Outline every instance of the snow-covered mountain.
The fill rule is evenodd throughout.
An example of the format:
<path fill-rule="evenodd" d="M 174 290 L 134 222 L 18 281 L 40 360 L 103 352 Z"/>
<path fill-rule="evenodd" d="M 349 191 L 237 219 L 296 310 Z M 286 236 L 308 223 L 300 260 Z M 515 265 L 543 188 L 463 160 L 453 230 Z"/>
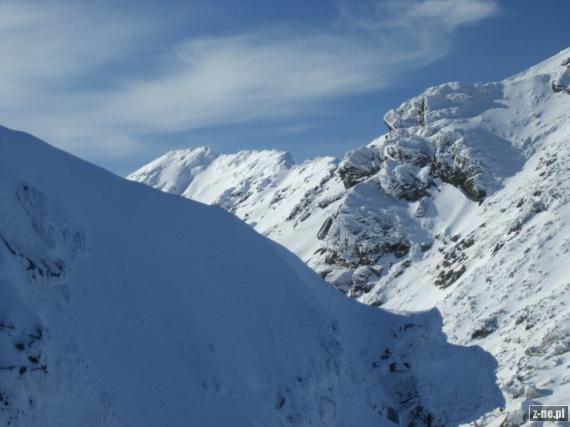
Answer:
<path fill-rule="evenodd" d="M 242 426 L 453 425 L 472 420 L 504 403 L 495 377 L 496 361 L 479 347 L 463 347 L 447 343 L 439 313 L 434 310 L 404 316 L 362 305 L 339 294 L 291 253 L 257 233 L 226 211 L 186 200 L 122 179 L 56 149 L 29 135 L 0 127 L 0 404 L 0 424 L 18 426 Z M 207 160 L 209 152 L 194 153 Z"/>
<path fill-rule="evenodd" d="M 570 194 L 570 48 L 557 55 L 515 76 L 493 83 L 449 83 L 433 87 L 384 115 L 388 132 L 366 146 L 347 153 L 340 163 L 331 158 L 318 158 L 296 166 L 286 153 L 262 151 L 218 156 L 203 148 L 173 151 L 143 167 L 128 177 L 172 193 L 226 208 L 256 228 L 260 232 L 291 249 L 335 287 L 367 304 L 399 310 L 417 310 L 437 306 L 443 314 L 446 332 L 455 343 L 479 344 L 498 358 L 500 383 L 507 399 L 507 411 L 494 413 L 480 422 L 511 427 L 525 423 L 528 403 L 567 404 L 570 400 Z"/>

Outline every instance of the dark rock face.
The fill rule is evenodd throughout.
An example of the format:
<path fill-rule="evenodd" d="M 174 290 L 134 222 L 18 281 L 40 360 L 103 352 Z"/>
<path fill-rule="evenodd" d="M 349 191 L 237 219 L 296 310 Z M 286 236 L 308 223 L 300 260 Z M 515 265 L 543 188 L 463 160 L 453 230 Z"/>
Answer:
<path fill-rule="evenodd" d="M 487 194 L 487 191 L 482 181 L 482 170 L 477 160 L 461 152 L 459 138 L 453 142 L 447 142 L 447 135 L 438 141 L 435 155 L 432 161 L 434 176 L 440 177 L 442 181 L 452 185 L 463 190 L 466 196 L 472 200 L 478 202 L 484 199 Z"/>
<path fill-rule="evenodd" d="M 403 425 L 407 427 L 418 427 L 422 426 L 429 427 L 442 427 L 446 425 L 445 423 L 437 419 L 433 414 L 426 410 L 423 406 L 419 405 L 414 406 L 405 412 L 403 419 L 404 423 L 399 425 Z"/>
<path fill-rule="evenodd" d="M 442 270 L 438 275 L 434 283 L 437 286 L 444 289 L 450 286 L 454 283 L 464 274 L 466 270 L 466 266 L 462 266 L 455 270 L 454 269 Z"/>
<path fill-rule="evenodd" d="M 440 168 L 442 181 L 443 181 L 463 190 L 467 197 L 474 201 L 482 201 L 487 194 L 486 190 L 477 185 L 477 179 L 479 175 L 477 171 L 468 172 L 470 168 L 462 169 L 461 168 L 455 169 Z"/>
<path fill-rule="evenodd" d="M 399 425 L 399 416 L 397 412 L 394 408 L 390 407 L 389 406 L 386 412 L 386 418 L 396 424 Z"/>
<path fill-rule="evenodd" d="M 452 236 L 450 240 L 453 244 L 448 249 L 443 252 L 443 259 L 440 265 L 438 265 L 438 273 L 434 284 L 440 288 L 444 289 L 454 284 L 466 271 L 465 262 L 468 258 L 466 251 L 469 248 L 474 245 L 475 241 L 471 236 L 460 240 L 460 236 Z"/>
<path fill-rule="evenodd" d="M 498 329 L 498 322 L 496 316 L 488 319 L 483 320 L 477 328 L 473 330 L 471 335 L 471 339 L 481 339 L 486 337 L 490 335 Z"/>
<path fill-rule="evenodd" d="M 334 220 L 333 217 L 328 217 L 325 221 L 319 230 L 317 234 L 317 238 L 320 240 L 324 240 L 328 233 L 332 225 Z"/>

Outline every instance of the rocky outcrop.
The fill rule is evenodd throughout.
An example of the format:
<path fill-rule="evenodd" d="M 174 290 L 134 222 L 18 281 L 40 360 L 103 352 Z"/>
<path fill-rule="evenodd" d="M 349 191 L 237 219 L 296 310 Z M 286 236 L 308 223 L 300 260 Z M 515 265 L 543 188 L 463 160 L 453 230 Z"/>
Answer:
<path fill-rule="evenodd" d="M 562 92 L 570 95 L 570 57 L 564 60 L 561 64 L 562 68 L 558 74 L 553 80 L 551 85 L 553 92 L 557 93 Z"/>
<path fill-rule="evenodd" d="M 369 292 L 374 286 L 363 279 L 361 274 L 355 274 L 359 266 L 373 267 L 378 273 L 371 278 L 372 282 L 392 274 L 400 274 L 418 253 L 431 246 L 434 237 L 421 228 L 422 219 L 428 216 L 435 197 L 445 183 L 460 190 L 466 198 L 479 203 L 496 187 L 495 179 L 474 147 L 482 135 L 449 126 L 450 118 L 478 113 L 480 99 L 485 99 L 487 108 L 501 92 L 501 84 L 469 84 L 451 83 L 430 89 L 386 114 L 385 119 L 390 131 L 367 146 L 347 153 L 340 164 L 337 172 L 347 191 L 335 213 L 324 221 L 316 236 L 325 243 L 309 263 L 321 271 L 329 271 L 324 276 L 342 290 L 353 296 L 358 297 Z M 436 286 L 446 288 L 456 282 L 466 270 L 464 266 L 451 267 L 444 265 L 434 280 Z M 450 258 L 442 263 L 450 263 L 457 249 L 446 254 Z M 328 268 L 317 268 L 324 263 Z"/>
<path fill-rule="evenodd" d="M 326 237 L 334 221 L 334 217 L 330 215 L 325 221 L 317 233 L 317 238 L 320 240 L 324 240 Z"/>

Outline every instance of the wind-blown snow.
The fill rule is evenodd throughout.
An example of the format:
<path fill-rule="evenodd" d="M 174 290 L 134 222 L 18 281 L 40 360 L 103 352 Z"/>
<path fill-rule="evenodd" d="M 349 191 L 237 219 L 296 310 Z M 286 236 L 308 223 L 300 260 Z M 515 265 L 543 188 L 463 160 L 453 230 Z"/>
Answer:
<path fill-rule="evenodd" d="M 337 293 L 287 250 L 256 233 L 229 213 L 124 180 L 60 151 L 28 135 L 0 127 L 0 419 L 3 424 L 22 426 L 211 426 L 348 425 L 371 426 L 415 423 L 419 425 L 452 425 L 473 420 L 503 403 L 495 381 L 495 359 L 479 348 L 447 344 L 437 310 L 403 316 L 360 304 Z M 218 162 L 207 150 L 175 154 L 192 172 L 182 178 L 174 177 L 177 186 L 188 183 L 203 161 Z M 287 168 L 287 159 L 280 154 L 272 154 L 277 164 Z"/>
<path fill-rule="evenodd" d="M 282 173 L 288 181 L 285 191 L 278 190 L 280 185 L 264 187 L 263 209 L 256 213 L 239 200 L 226 207 L 269 237 L 288 247 L 337 288 L 364 303 L 399 310 L 419 310 L 436 306 L 442 311 L 446 330 L 455 343 L 480 344 L 499 360 L 499 378 L 508 403 L 506 412 L 495 412 L 479 422 L 492 425 L 515 426 L 528 422 L 526 408 L 530 403 L 565 404 L 570 400 L 570 322 L 568 270 L 570 195 L 570 48 L 535 66 L 500 82 L 484 83 L 454 82 L 432 87 L 387 113 L 384 118 L 389 131 L 366 146 L 349 152 L 338 164 L 330 159 L 316 159 L 301 166 L 290 165 Z M 292 172 L 301 169 L 310 170 L 310 177 L 323 179 L 320 185 Z M 149 184 L 144 167 L 129 178 Z M 228 187 L 234 187 L 232 175 L 221 169 L 215 172 L 225 179 Z M 200 190 L 195 186 L 193 194 L 179 194 L 194 198 Z M 158 164 L 163 169 L 168 163 L 164 157 Z M 207 203 L 215 203 L 215 199 L 201 199 Z M 266 218 L 275 218 L 269 227 Z M 241 197 L 249 201 L 247 190 Z"/>

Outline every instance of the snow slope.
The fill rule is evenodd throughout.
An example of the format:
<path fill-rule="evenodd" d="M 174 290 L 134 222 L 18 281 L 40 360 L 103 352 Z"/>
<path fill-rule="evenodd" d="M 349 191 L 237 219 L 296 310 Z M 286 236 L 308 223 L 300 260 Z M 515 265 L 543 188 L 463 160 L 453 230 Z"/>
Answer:
<path fill-rule="evenodd" d="M 243 219 L 262 233 L 284 245 L 305 259 L 319 247 L 319 242 L 314 239 L 314 230 L 319 228 L 328 215 L 332 214 L 338 205 L 338 200 L 344 193 L 342 182 L 334 177 L 338 162 L 332 157 L 320 158 L 296 165 L 288 153 L 274 150 L 256 151 L 243 151 L 233 154 L 214 155 L 206 146 L 192 149 L 171 151 L 131 174 L 129 178 L 168 192 L 208 204 L 222 207 Z M 205 160 L 202 154 L 206 152 L 210 155 Z"/>
<path fill-rule="evenodd" d="M 496 384 L 494 358 L 477 347 L 462 347 L 447 343 L 438 311 L 434 310 L 403 316 L 363 305 L 341 296 L 287 250 L 258 234 L 226 211 L 189 201 L 120 178 L 51 147 L 29 135 L 0 128 L 0 424 L 24 426 L 273 426 L 414 425 L 453 425 L 472 420 L 504 403 Z M 195 154 L 206 160 L 211 153 L 204 151 Z"/>
<path fill-rule="evenodd" d="M 480 344 L 499 360 L 499 377 L 508 402 L 505 413 L 496 412 L 480 422 L 495 425 L 519 425 L 525 422 L 526 406 L 532 402 L 563 404 L 570 401 L 570 330 L 568 244 L 570 240 L 569 171 L 570 150 L 570 48 L 532 68 L 497 83 L 449 83 L 433 87 L 384 115 L 389 132 L 364 147 L 351 151 L 337 164 L 331 159 L 316 159 L 299 166 L 287 164 L 270 186 L 255 194 L 247 192 L 225 207 L 269 237 L 287 246 L 338 289 L 367 304 L 398 310 L 417 310 L 437 306 L 444 316 L 445 330 L 455 343 Z M 226 188 L 234 188 L 234 176 L 228 169 L 216 169 L 217 179 L 226 183 Z M 217 196 L 201 199 L 197 180 L 189 193 L 176 193 L 214 204 Z M 147 177 L 149 170 L 146 165 L 129 178 L 151 184 Z M 171 162 L 165 157 L 154 161 L 154 172 L 159 174 Z M 257 213 L 241 202 L 252 197 L 263 209 Z M 297 172 L 309 169 L 312 182 Z M 239 179 L 255 179 L 253 170 Z"/>

